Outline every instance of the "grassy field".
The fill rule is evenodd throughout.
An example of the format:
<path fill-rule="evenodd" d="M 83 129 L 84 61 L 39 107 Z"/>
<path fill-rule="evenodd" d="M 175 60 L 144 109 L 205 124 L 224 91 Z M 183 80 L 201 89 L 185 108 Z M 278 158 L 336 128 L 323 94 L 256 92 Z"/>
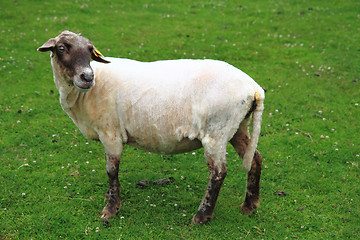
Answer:
<path fill-rule="evenodd" d="M 0 239 L 281 239 L 360 239 L 360 233 L 360 139 L 360 106 L 360 44 L 360 2 L 356 0 L 308 1 L 304 0 L 280 1 L 157 1 L 138 0 L 134 1 L 33 1 L 27 0 L 11 1 L 1 0 L 0 33 Z M 85 139 L 59 105 L 59 96 L 52 79 L 52 73 L 48 54 L 35 52 L 39 46 L 65 29 L 84 33 L 105 56 L 130 58 L 145 61 L 185 58 L 204 58 L 224 60 L 248 73 L 262 86 L 267 89 L 262 131 L 258 147 L 264 158 L 260 195 L 261 207 L 251 217 L 240 214 L 244 193 L 246 176 L 241 170 L 241 161 L 232 148 L 228 147 L 228 174 L 219 197 L 213 220 L 204 226 L 195 226 L 190 224 L 205 190 L 208 174 L 202 150 L 180 155 L 162 156 L 126 147 L 122 157 L 120 175 L 122 206 L 119 214 L 110 221 L 110 227 L 105 227 L 98 216 L 105 203 L 103 199 L 108 186 L 102 145 Z M 142 179 L 155 180 L 171 176 L 176 180 L 171 184 L 140 189 L 134 185 Z M 284 190 L 286 197 L 274 194 Z"/>

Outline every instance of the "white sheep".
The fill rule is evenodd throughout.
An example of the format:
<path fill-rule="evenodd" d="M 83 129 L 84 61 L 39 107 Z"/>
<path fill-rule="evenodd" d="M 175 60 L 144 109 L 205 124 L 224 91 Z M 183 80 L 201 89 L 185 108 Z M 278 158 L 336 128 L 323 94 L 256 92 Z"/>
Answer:
<path fill-rule="evenodd" d="M 262 158 L 256 149 L 260 131 L 264 97 L 264 90 L 251 78 L 240 70 L 222 61 L 210 60 L 171 60 L 151 62 L 141 62 L 133 60 L 117 58 L 104 58 L 86 37 L 65 30 L 59 36 L 50 39 L 37 50 L 42 52 L 50 51 L 55 84 L 60 94 L 60 102 L 63 109 L 87 138 L 101 141 L 105 148 L 107 162 L 106 167 L 109 180 L 109 189 L 106 195 L 109 201 L 101 213 L 101 217 L 107 219 L 113 217 L 120 209 L 120 185 L 118 179 L 119 163 L 124 144 L 135 146 L 147 151 L 165 154 L 173 154 L 186 152 L 203 147 L 210 174 L 209 180 L 205 195 L 192 221 L 196 224 L 203 224 L 211 219 L 219 192 L 226 175 L 226 146 L 229 141 L 243 160 L 242 168 L 248 173 L 248 180 L 245 201 L 242 205 L 242 213 L 251 214 L 259 204 L 259 187 Z M 249 132 L 249 124 L 251 115 L 253 116 L 251 138 Z M 90 58 L 96 61 L 90 63 Z"/>

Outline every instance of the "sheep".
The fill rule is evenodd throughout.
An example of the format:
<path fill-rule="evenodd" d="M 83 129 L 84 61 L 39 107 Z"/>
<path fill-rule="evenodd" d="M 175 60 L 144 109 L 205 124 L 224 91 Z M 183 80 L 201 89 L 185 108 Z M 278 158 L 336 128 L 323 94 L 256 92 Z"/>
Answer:
<path fill-rule="evenodd" d="M 229 141 L 243 161 L 242 168 L 248 174 L 245 201 L 241 206 L 243 214 L 251 214 L 259 206 L 259 188 L 262 160 L 260 153 L 256 150 L 260 132 L 265 95 L 263 90 L 255 81 L 242 71 L 227 63 L 216 60 L 191 60 L 187 59 L 144 62 L 119 58 L 105 58 L 86 37 L 69 31 L 63 31 L 59 36 L 50 39 L 37 49 L 41 52 L 51 51 L 51 61 L 55 85 L 60 94 L 60 103 L 63 109 L 88 139 L 101 141 L 105 149 L 106 167 L 109 183 L 107 194 L 108 202 L 99 216 L 106 220 L 116 215 L 120 208 L 120 186 L 118 178 L 119 165 L 124 143 L 151 152 L 163 154 L 174 154 L 188 152 L 203 147 L 209 171 L 209 179 L 205 194 L 196 213 L 192 219 L 192 223 L 202 225 L 211 220 L 220 189 L 227 174 L 226 161 L 226 146 Z M 252 129 L 250 137 L 249 126 L 252 115 Z"/>

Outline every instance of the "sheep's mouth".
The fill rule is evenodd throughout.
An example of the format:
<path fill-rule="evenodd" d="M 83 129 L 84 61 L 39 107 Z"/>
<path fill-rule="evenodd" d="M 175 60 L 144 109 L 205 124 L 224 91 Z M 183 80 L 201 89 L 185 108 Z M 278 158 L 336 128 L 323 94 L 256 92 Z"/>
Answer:
<path fill-rule="evenodd" d="M 80 82 L 74 81 L 74 85 L 76 89 L 82 92 L 86 92 L 90 90 L 93 86 L 94 88 L 95 83 L 94 81 L 88 82 L 82 81 Z"/>

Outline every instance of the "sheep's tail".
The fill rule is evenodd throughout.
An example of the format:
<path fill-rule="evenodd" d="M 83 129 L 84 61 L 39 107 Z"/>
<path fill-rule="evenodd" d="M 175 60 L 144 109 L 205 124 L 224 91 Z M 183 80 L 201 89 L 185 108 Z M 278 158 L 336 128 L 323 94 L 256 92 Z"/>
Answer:
<path fill-rule="evenodd" d="M 256 150 L 259 137 L 261 129 L 262 115 L 264 108 L 264 103 L 265 95 L 263 90 L 262 89 L 260 90 L 256 90 L 255 95 L 255 110 L 253 111 L 252 120 L 252 127 L 251 136 L 248 144 L 245 150 L 245 153 L 243 159 L 243 163 L 242 167 L 243 171 L 244 171 L 248 172 L 251 168 L 252 161 Z"/>

